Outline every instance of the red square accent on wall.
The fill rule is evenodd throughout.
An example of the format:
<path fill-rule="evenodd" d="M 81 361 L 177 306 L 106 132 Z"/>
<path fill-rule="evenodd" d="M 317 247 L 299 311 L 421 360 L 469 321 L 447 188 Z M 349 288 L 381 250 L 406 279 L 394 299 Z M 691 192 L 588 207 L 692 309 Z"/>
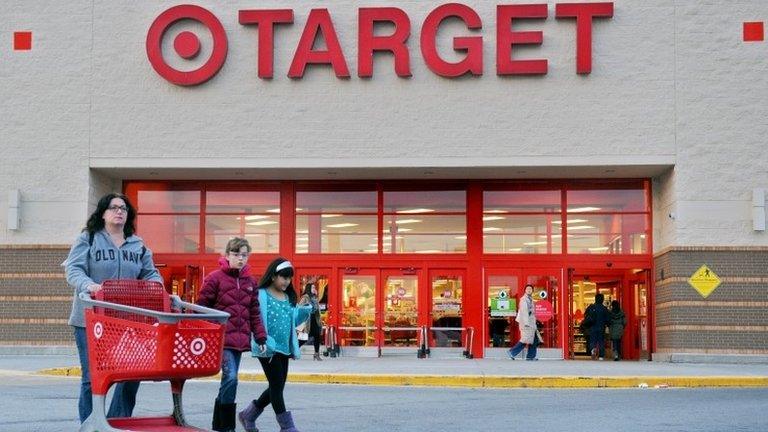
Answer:
<path fill-rule="evenodd" d="M 32 32 L 14 32 L 13 49 L 17 51 L 24 51 L 32 49 Z"/>
<path fill-rule="evenodd" d="M 764 41 L 764 22 L 743 22 L 743 38 L 745 42 Z"/>

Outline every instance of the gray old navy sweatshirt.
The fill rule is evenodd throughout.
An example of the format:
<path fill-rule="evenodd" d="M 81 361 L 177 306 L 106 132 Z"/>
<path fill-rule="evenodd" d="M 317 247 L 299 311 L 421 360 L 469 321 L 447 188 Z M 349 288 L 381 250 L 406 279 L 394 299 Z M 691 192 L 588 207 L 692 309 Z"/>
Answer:
<path fill-rule="evenodd" d="M 118 248 L 104 229 L 95 233 L 92 244 L 89 244 L 89 235 L 87 231 L 82 232 L 73 244 L 68 257 L 62 264 L 65 268 L 67 283 L 74 288 L 74 296 L 72 308 L 68 323 L 72 326 L 85 327 L 84 306 L 79 298 L 79 294 L 87 291 L 88 286 L 94 283 L 99 284 L 106 280 L 115 279 L 133 279 L 157 281 L 162 283 L 162 279 L 153 262 L 151 251 L 145 247 L 142 239 L 135 235 L 128 237 L 123 245 Z"/>

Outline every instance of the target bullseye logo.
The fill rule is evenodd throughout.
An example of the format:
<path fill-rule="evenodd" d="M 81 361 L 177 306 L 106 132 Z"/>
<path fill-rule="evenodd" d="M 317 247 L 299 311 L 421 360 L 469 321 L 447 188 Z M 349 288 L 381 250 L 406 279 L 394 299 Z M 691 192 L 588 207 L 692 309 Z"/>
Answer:
<path fill-rule="evenodd" d="M 159 15 L 152 24 L 147 34 L 146 47 L 147 55 L 151 65 L 158 74 L 170 82 L 181 86 L 192 86 L 200 84 L 210 79 L 217 74 L 225 62 L 228 50 L 228 45 L 226 33 L 220 21 L 207 9 L 193 5 L 180 5 L 168 9 Z M 207 27 L 213 38 L 213 47 L 209 59 L 199 68 L 189 71 L 181 71 L 169 65 L 163 57 L 162 48 L 162 39 L 167 30 L 174 24 L 181 20 L 193 20 Z M 201 45 L 199 37 L 192 32 L 184 31 L 176 36 L 173 43 L 174 50 L 179 57 L 188 60 L 195 58 L 199 54 Z"/>
<path fill-rule="evenodd" d="M 94 325 L 93 333 L 94 332 L 95 339 L 99 339 L 102 337 L 103 333 L 103 327 L 102 323 L 98 322 Z"/>
<path fill-rule="evenodd" d="M 206 348 L 206 344 L 204 339 L 200 338 L 196 338 L 190 342 L 190 349 L 191 353 L 195 355 L 199 355 L 203 353 L 204 352 Z"/>

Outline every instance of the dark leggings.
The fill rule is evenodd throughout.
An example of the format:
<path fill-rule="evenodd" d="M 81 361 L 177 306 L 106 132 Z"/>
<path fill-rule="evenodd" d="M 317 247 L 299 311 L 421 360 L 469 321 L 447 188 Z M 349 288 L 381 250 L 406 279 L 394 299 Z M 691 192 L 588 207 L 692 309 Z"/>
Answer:
<path fill-rule="evenodd" d="M 321 333 L 321 329 L 313 316 L 310 320 L 309 336 L 313 338 L 314 351 L 317 355 L 319 352 L 321 342 L 320 337 Z"/>
<path fill-rule="evenodd" d="M 269 358 L 258 357 L 268 381 L 268 387 L 259 397 L 254 403 L 260 408 L 264 409 L 271 403 L 275 414 L 281 414 L 286 411 L 285 405 L 283 397 L 283 392 L 287 378 L 289 357 L 283 354 L 277 353 L 273 357 Z"/>

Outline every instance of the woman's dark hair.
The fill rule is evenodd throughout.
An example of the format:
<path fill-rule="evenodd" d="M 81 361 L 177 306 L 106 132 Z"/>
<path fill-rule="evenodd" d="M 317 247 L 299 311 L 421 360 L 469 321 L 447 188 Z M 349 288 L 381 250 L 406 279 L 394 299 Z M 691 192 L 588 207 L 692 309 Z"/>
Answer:
<path fill-rule="evenodd" d="M 611 303 L 611 308 L 612 312 L 617 313 L 621 311 L 620 305 L 619 301 L 615 300 L 614 299 Z"/>
<path fill-rule="evenodd" d="M 307 283 L 304 287 L 302 294 L 302 295 L 306 295 L 311 296 L 311 288 L 313 284 L 311 283 Z"/>
<path fill-rule="evenodd" d="M 105 223 L 103 216 L 109 207 L 112 200 L 116 198 L 123 200 L 127 209 L 127 213 L 126 222 L 123 229 L 126 239 L 135 233 L 135 225 L 136 211 L 127 197 L 121 193 L 113 192 L 103 196 L 98 202 L 96 210 L 90 216 L 83 231 L 87 231 L 91 235 L 105 228 Z"/>
<path fill-rule="evenodd" d="M 267 288 L 272 284 L 273 278 L 279 275 L 285 278 L 292 278 L 294 275 L 294 271 L 293 267 L 286 267 L 277 272 L 276 271 L 277 266 L 287 260 L 281 257 L 278 257 L 269 264 L 259 282 L 259 288 Z M 292 280 L 285 292 L 291 305 L 295 306 L 297 301 L 297 297 Z"/>

